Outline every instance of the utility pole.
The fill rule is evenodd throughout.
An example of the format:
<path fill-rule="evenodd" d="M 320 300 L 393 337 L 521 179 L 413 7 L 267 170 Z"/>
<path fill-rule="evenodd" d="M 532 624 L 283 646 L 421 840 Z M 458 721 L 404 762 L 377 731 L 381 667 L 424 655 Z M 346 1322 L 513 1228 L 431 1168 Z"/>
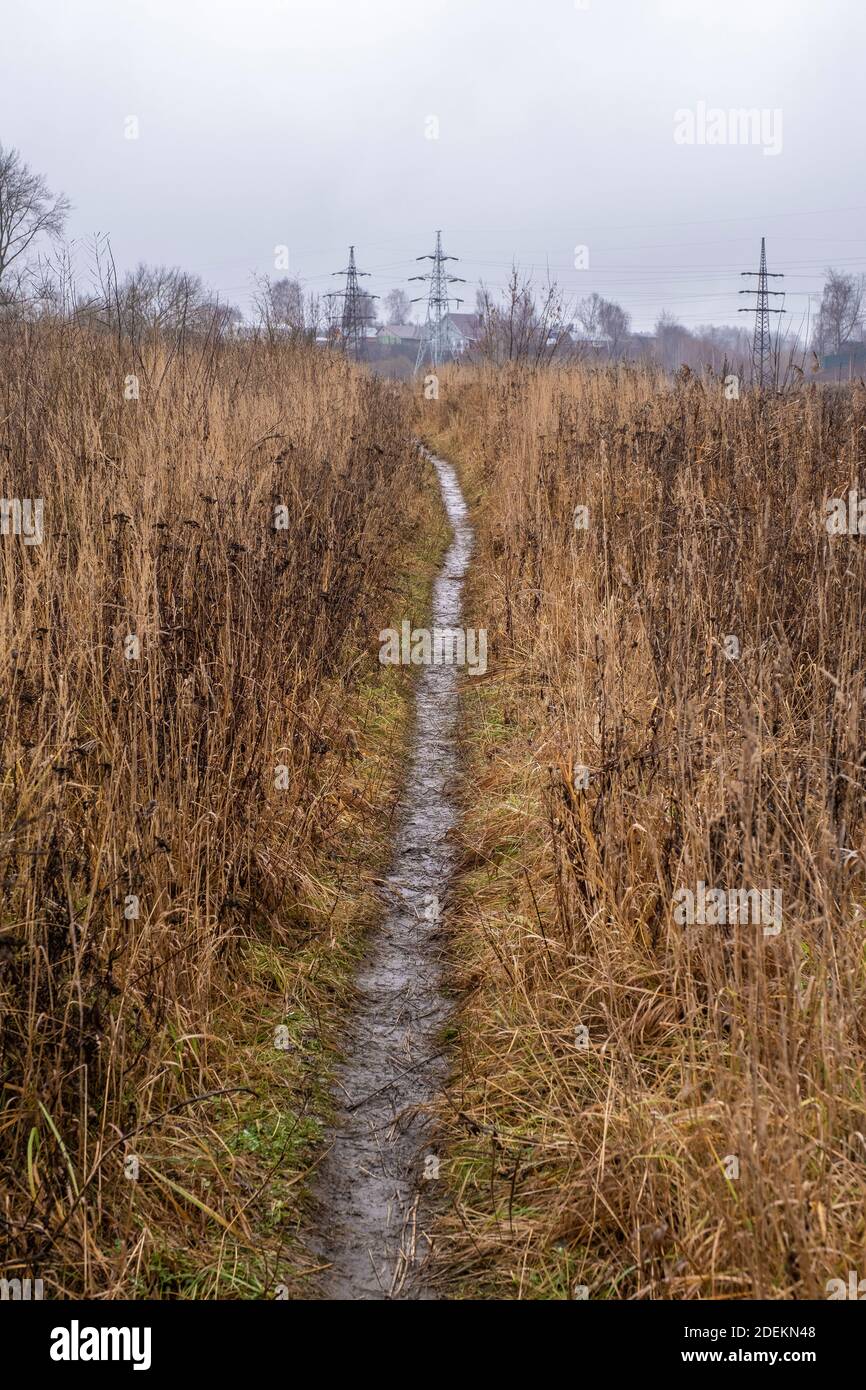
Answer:
<path fill-rule="evenodd" d="M 434 264 L 428 274 L 410 277 L 410 280 L 429 281 L 430 287 L 427 298 L 427 317 L 417 355 L 415 369 L 417 373 L 426 356 L 434 369 L 442 363 L 449 350 L 447 336 L 446 323 L 450 303 L 461 304 L 463 299 L 449 297 L 448 286 L 452 283 L 465 283 L 465 279 L 445 273 L 445 262 L 459 258 L 443 254 L 441 242 L 441 231 L 437 231 L 435 251 L 431 254 L 420 256 L 416 260 L 430 259 Z M 413 298 L 412 303 L 421 301 Z"/>
<path fill-rule="evenodd" d="M 359 271 L 356 266 L 354 244 L 349 249 L 349 264 L 345 269 L 332 274 L 345 277 L 345 290 L 329 293 L 328 299 L 342 299 L 341 332 L 344 350 L 357 360 L 362 354 L 366 338 L 365 331 L 370 319 L 367 302 L 378 297 L 367 293 L 361 289 L 358 282 L 360 277 L 369 276 L 368 272 Z"/>
<path fill-rule="evenodd" d="M 758 277 L 758 289 L 740 290 L 740 294 L 757 295 L 755 307 L 741 308 L 739 312 L 755 313 L 755 323 L 752 352 L 753 366 L 753 381 L 756 377 L 760 389 L 772 381 L 775 385 L 775 376 L 769 314 L 773 313 L 782 314 L 786 312 L 783 308 L 771 308 L 768 301 L 770 296 L 784 297 L 784 291 L 769 291 L 768 278 L 784 278 L 784 273 L 769 273 L 767 269 L 765 240 L 762 236 L 759 272 L 741 272 L 743 276 Z"/>

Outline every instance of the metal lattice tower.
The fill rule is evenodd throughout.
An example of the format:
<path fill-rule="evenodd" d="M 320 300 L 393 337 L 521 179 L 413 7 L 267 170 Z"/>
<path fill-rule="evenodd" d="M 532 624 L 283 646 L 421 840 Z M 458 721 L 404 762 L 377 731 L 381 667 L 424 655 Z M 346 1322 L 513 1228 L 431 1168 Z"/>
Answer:
<path fill-rule="evenodd" d="M 446 324 L 450 304 L 461 304 L 463 299 L 449 297 L 448 288 L 451 283 L 465 283 L 465 279 L 448 274 L 444 268 L 445 262 L 459 258 L 443 254 L 441 242 L 441 231 L 437 231 L 435 253 L 418 256 L 416 260 L 430 259 L 433 263 L 431 273 L 410 277 L 410 280 L 429 281 L 430 289 L 426 298 L 427 312 L 424 330 L 419 346 L 415 368 L 416 373 L 427 356 L 434 369 L 442 363 L 449 352 L 453 353 L 449 346 Z M 412 303 L 421 302 L 416 298 Z"/>
<path fill-rule="evenodd" d="M 344 350 L 357 359 L 362 354 L 366 338 L 366 329 L 370 321 L 370 315 L 367 305 L 369 301 L 378 297 L 367 293 L 360 288 L 358 281 L 370 273 L 358 271 L 355 260 L 355 249 L 353 244 L 349 249 L 349 265 L 344 269 L 333 274 L 345 277 L 345 290 L 330 293 L 328 299 L 343 299 L 340 329 Z"/>
<path fill-rule="evenodd" d="M 751 307 L 738 310 L 740 312 L 755 313 L 755 324 L 752 353 L 753 365 L 753 378 L 762 389 L 765 384 L 775 383 L 774 359 L 769 317 L 771 313 L 784 314 L 784 308 L 771 308 L 768 301 L 770 296 L 783 297 L 784 291 L 775 292 L 768 289 L 768 278 L 784 278 L 783 273 L 769 273 L 767 269 L 765 240 L 762 236 L 759 272 L 741 272 L 743 276 L 758 276 L 758 287 L 754 290 L 741 290 L 739 294 L 752 294 L 757 296 L 754 311 Z"/>

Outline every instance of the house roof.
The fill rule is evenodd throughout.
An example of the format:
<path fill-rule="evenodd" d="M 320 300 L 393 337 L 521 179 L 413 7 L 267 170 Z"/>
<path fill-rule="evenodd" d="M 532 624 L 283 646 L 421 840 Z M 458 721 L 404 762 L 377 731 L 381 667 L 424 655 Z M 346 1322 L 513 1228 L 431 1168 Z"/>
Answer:
<path fill-rule="evenodd" d="M 481 327 L 480 315 L 473 313 L 465 312 L 461 313 L 451 313 L 447 316 L 451 324 L 466 337 L 473 337 L 479 334 Z"/>
<path fill-rule="evenodd" d="M 422 329 L 421 325 L 415 324 L 387 324 L 378 329 L 379 335 L 389 335 L 405 340 L 417 341 L 421 337 Z"/>

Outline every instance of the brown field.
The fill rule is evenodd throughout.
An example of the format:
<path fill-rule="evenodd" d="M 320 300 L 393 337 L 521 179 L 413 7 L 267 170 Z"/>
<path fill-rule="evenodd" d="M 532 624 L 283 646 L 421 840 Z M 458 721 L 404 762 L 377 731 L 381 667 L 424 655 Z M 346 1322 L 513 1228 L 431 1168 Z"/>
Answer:
<path fill-rule="evenodd" d="M 377 909 L 375 878 L 384 861 L 407 710 L 407 679 L 382 673 L 375 633 L 400 602 L 401 574 L 425 580 L 417 549 L 441 528 L 434 485 L 410 445 L 405 407 L 391 387 L 304 345 L 153 343 L 134 359 L 109 339 L 68 324 L 7 331 L 0 343 L 0 438 L 5 494 L 44 499 L 44 542 L 30 547 L 13 535 L 0 542 L 2 778 L 2 916 L 0 922 L 3 1094 L 0 1128 L 0 1267 L 5 1277 L 40 1275 L 47 1296 L 254 1297 L 304 1272 L 294 1244 L 301 1175 L 315 1154 L 326 1102 L 327 1051 L 363 931 Z M 139 375 L 140 400 L 125 400 L 127 376 Z M 273 529 L 278 504 L 288 529 Z"/>
<path fill-rule="evenodd" d="M 430 437 L 460 465 L 479 538 L 468 622 L 489 627 L 490 673 L 465 683 L 464 746 L 468 760 L 461 874 L 452 900 L 461 1005 L 461 1059 L 443 1119 L 449 1133 L 454 1211 L 444 1222 L 440 1250 L 445 1287 L 470 1296 L 569 1297 L 582 1285 L 592 1298 L 825 1298 L 826 1281 L 863 1267 L 866 1249 L 863 1191 L 866 1174 L 866 1028 L 863 620 L 866 556 L 860 538 L 827 535 L 822 504 L 858 484 L 866 436 L 866 394 L 861 384 L 839 393 L 808 386 L 782 398 L 725 400 L 720 380 L 679 380 L 626 370 L 448 373 L 425 418 Z M 780 933 L 742 921 L 684 927 L 673 919 L 674 892 L 702 881 L 709 887 L 781 890 Z M 589 507 L 588 528 L 574 529 L 575 506 Z M 740 659 L 727 658 L 725 637 L 737 636 Z"/>
<path fill-rule="evenodd" d="M 0 335 L 0 449 L 4 494 L 44 499 L 44 542 L 0 541 L 2 784 L 0 927 L 0 1271 L 44 1278 L 47 1296 L 243 1298 L 307 1293 L 312 1263 L 301 1234 L 310 1179 L 321 1156 L 336 1042 L 350 1006 L 352 971 L 378 913 L 409 724 L 411 674 L 377 665 L 378 629 L 423 609 L 446 534 L 432 472 L 411 444 L 413 429 L 458 466 L 477 535 L 465 625 L 488 629 L 489 672 L 462 680 L 460 864 L 446 916 L 457 1004 L 452 1083 L 441 1105 L 444 1185 L 436 1251 L 439 1288 L 455 1297 L 653 1299 L 815 1298 L 866 1260 L 866 1018 L 863 625 L 866 561 L 859 537 L 827 535 L 823 503 L 859 484 L 866 426 L 864 386 L 725 400 L 720 380 L 623 368 L 448 368 L 436 403 L 302 343 L 151 341 L 133 356 L 104 333 L 48 322 Z M 706 888 L 781 893 L 780 921 L 677 922 L 677 891 Z M 139 377 L 140 399 L 124 399 L 129 374 Z"/>

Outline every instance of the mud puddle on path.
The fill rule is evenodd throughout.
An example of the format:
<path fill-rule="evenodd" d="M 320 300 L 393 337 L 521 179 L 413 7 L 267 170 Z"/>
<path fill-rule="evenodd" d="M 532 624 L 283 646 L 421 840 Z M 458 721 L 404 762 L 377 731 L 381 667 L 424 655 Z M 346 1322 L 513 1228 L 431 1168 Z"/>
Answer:
<path fill-rule="evenodd" d="M 456 822 L 455 787 L 457 763 L 458 668 L 453 665 L 423 666 L 416 680 L 414 730 L 397 819 L 398 827 L 391 870 L 385 882 L 386 913 L 357 975 L 358 1001 L 346 1042 L 346 1060 L 338 1069 L 335 1090 L 337 1114 L 316 1184 L 316 1232 L 310 1244 L 327 1270 L 318 1276 L 318 1296 L 329 1300 L 427 1299 L 434 1296 L 423 1278 L 428 1246 L 424 1230 L 431 1196 L 435 1195 L 437 1159 L 429 1118 L 419 1111 L 441 1091 L 448 1070 L 440 1036 L 450 1008 L 444 993 L 444 938 L 439 917 L 454 863 L 449 834 Z M 474 539 L 457 476 L 450 464 L 430 454 L 454 536 L 433 587 L 431 628 L 460 627 L 463 587 Z"/>

